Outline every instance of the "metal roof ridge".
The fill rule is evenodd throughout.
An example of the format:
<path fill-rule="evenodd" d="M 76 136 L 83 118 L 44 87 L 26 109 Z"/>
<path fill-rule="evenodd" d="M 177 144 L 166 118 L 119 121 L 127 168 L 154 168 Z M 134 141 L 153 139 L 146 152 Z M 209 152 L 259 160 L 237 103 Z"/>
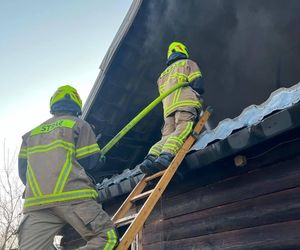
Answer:
<path fill-rule="evenodd" d="M 282 110 L 291 106 L 300 101 L 300 82 L 289 88 L 280 88 L 271 93 L 270 97 L 266 101 L 259 105 L 252 105 L 245 108 L 240 115 L 232 119 L 228 118 L 225 119 L 220 122 L 219 123 L 216 128 L 203 132 L 198 140 L 195 144 L 190 151 L 199 150 L 203 149 L 211 142 L 218 140 L 222 140 L 228 137 L 235 130 L 243 128 L 252 126 L 258 123 L 264 119 L 268 115 L 275 111 Z"/>

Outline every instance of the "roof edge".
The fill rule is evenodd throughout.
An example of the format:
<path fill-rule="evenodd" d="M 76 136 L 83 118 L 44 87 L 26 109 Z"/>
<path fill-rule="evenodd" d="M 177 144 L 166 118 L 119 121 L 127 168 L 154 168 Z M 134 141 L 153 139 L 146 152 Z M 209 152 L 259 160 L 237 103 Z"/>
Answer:
<path fill-rule="evenodd" d="M 144 0 L 133 0 L 133 1 L 124 19 L 113 40 L 100 65 L 99 67 L 100 71 L 90 92 L 85 104 L 83 108 L 82 117 L 84 119 L 85 119 L 93 103 L 96 96 L 99 91 L 107 70 L 108 70 L 113 58 L 115 55 L 118 49 L 121 42 L 124 38 L 132 24 L 138 12 L 143 1 Z"/>

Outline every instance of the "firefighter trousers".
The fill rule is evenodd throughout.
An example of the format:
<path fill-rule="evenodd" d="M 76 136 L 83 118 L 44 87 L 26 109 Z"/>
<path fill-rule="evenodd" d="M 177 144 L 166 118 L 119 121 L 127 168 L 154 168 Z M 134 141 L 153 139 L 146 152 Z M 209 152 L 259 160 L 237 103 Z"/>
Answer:
<path fill-rule="evenodd" d="M 80 249 L 90 250 L 103 249 L 110 250 L 114 249 L 118 242 L 118 238 L 114 226 L 106 212 L 102 211 L 102 206 L 94 200 L 88 200 L 75 204 L 62 205 L 50 208 L 29 212 L 25 214 L 20 226 L 18 235 L 19 239 L 19 250 L 48 250 L 53 249 L 53 239 L 65 224 L 69 224 L 81 235 L 83 239 L 87 241 L 86 245 Z"/>
<path fill-rule="evenodd" d="M 197 116 L 197 110 L 192 110 L 191 112 L 187 111 L 177 111 L 172 114 L 164 119 L 164 125 L 162 129 L 162 139 L 152 146 L 148 154 L 155 155 L 153 156 L 158 156 L 162 153 L 168 153 L 174 155 L 177 153 L 182 146 L 185 140 L 191 132 L 193 128 L 194 121 Z"/>

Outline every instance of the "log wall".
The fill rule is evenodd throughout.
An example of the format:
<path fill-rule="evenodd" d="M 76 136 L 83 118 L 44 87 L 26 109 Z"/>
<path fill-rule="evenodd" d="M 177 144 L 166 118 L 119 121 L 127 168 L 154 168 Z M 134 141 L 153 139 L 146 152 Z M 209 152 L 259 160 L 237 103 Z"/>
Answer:
<path fill-rule="evenodd" d="M 143 242 L 144 250 L 170 249 L 174 250 L 195 249 L 300 249 L 300 157 L 292 158 L 266 167 L 257 169 L 202 187 L 194 188 L 188 191 L 179 185 L 168 191 L 158 203 L 155 209 L 145 225 L 143 231 Z"/>

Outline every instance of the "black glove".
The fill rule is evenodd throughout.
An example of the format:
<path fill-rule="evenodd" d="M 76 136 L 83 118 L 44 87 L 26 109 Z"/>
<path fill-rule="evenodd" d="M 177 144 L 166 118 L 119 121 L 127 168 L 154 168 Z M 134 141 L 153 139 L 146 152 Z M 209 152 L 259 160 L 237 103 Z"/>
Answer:
<path fill-rule="evenodd" d="M 100 153 L 99 162 L 99 168 L 101 168 L 105 165 L 106 161 L 106 159 L 105 155 L 101 154 Z"/>
<path fill-rule="evenodd" d="M 201 95 L 204 94 L 204 81 L 202 77 L 198 77 L 200 78 L 197 78 L 191 82 L 189 83 L 190 87 L 194 90 L 199 94 Z"/>

